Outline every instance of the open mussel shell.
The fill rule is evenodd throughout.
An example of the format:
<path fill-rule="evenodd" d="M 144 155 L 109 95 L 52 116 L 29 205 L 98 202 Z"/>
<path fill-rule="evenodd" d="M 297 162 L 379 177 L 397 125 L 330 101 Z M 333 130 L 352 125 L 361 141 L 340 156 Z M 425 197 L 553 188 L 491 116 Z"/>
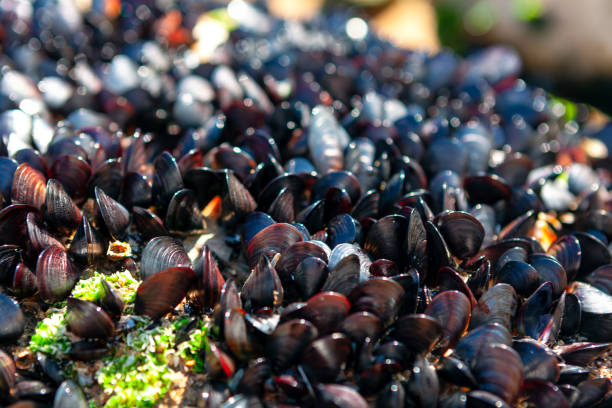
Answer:
<path fill-rule="evenodd" d="M 137 290 L 134 309 L 135 313 L 148 316 L 153 319 L 158 319 L 176 307 L 183 299 L 187 294 L 193 283 L 195 273 L 190 267 L 172 267 L 151 275 L 144 279 Z"/>
<path fill-rule="evenodd" d="M 411 314 L 402 316 L 398 319 L 394 326 L 393 336 L 404 344 L 412 352 L 416 354 L 426 353 L 432 350 L 436 343 L 442 335 L 443 331 L 441 324 L 437 319 L 431 316 L 423 314 Z"/>
<path fill-rule="evenodd" d="M 381 319 L 382 324 L 386 327 L 390 326 L 396 319 L 402 304 L 403 297 L 405 292 L 401 285 L 392 279 L 386 278 L 373 278 L 360 283 L 349 293 L 348 298 L 353 312 L 369 312 Z"/>
<path fill-rule="evenodd" d="M 467 259 L 475 255 L 479 251 L 485 236 L 485 230 L 479 221 L 474 217 L 467 213 L 456 211 L 451 211 L 440 216 L 437 220 L 438 229 L 448 246 L 451 253 L 457 257 L 463 260 Z"/>
<path fill-rule="evenodd" d="M 18 304 L 12 299 L 6 295 L 0 293 L 0 343 L 5 343 L 17 340 L 23 333 L 25 329 L 25 317 Z"/>
<path fill-rule="evenodd" d="M 54 302 L 63 299 L 69 295 L 72 289 L 79 279 L 80 272 L 68 257 L 64 249 L 56 246 L 51 246 L 43 251 L 39 256 L 36 267 L 37 284 L 41 298 L 44 300 Z"/>
<path fill-rule="evenodd" d="M 302 237 L 298 229 L 292 225 L 284 223 L 278 223 L 269 226 L 260 231 L 252 238 L 248 244 L 247 255 L 247 261 L 250 268 L 254 268 L 259 260 L 261 255 L 265 255 L 270 259 L 277 253 L 282 253 L 290 246 L 297 242 L 302 241 Z"/>
<path fill-rule="evenodd" d="M 341 333 L 334 333 L 321 337 L 311 343 L 305 349 L 301 355 L 301 364 L 308 373 L 318 380 L 324 382 L 330 382 L 336 379 L 346 365 L 352 352 L 350 339 L 345 335 Z"/>
<path fill-rule="evenodd" d="M 79 209 L 58 181 L 54 179 L 49 179 L 47 183 L 45 204 L 44 209 L 44 219 L 56 230 L 64 234 L 68 235 L 77 228 L 81 220 L 81 213 Z"/>
<path fill-rule="evenodd" d="M 196 281 L 195 290 L 191 292 L 189 297 L 191 302 L 199 309 L 213 309 L 219 302 L 223 288 L 225 284 L 225 280 L 211 251 L 208 246 L 204 246 L 201 257 L 194 262 L 194 270 L 196 277 Z"/>
<path fill-rule="evenodd" d="M 53 408 L 86 408 L 90 406 L 80 386 L 71 380 L 66 380 L 61 383 L 55 394 L 53 405 Z"/>
<path fill-rule="evenodd" d="M 580 333 L 586 337 L 589 341 L 604 342 L 608 342 L 612 341 L 612 296 L 588 284 L 576 281 L 569 287 L 568 291 L 576 295 L 580 301 L 582 312 L 581 318 Z"/>
<path fill-rule="evenodd" d="M 260 259 L 254 270 L 253 269 L 245 282 L 241 292 L 241 297 L 244 305 L 247 310 L 256 310 L 263 307 L 278 307 L 282 302 L 284 293 L 281 281 L 275 269 L 268 258 L 264 255 Z"/>
<path fill-rule="evenodd" d="M 442 327 L 442 335 L 438 345 L 444 348 L 453 347 L 467 329 L 471 314 L 471 306 L 469 298 L 464 294 L 455 290 L 451 290 L 438 293 L 427 307 L 424 313 L 436 318 L 440 323 Z"/>
<path fill-rule="evenodd" d="M 78 336 L 83 338 L 104 339 L 111 337 L 114 331 L 114 324 L 110 317 L 103 309 L 92 302 L 70 297 L 68 302 L 66 318 L 68 330 Z"/>
<path fill-rule="evenodd" d="M 92 227 L 87 218 L 88 217 L 83 216 L 70 245 L 69 252 L 74 258 L 77 263 L 85 265 L 90 264 L 105 254 L 105 244 L 96 229 Z"/>
<path fill-rule="evenodd" d="M 11 201 L 16 204 L 28 204 L 40 210 L 44 205 L 46 197 L 46 179 L 44 175 L 30 166 L 26 163 L 23 163 L 17 167 L 14 174 L 11 192 Z"/>
<path fill-rule="evenodd" d="M 318 330 L 313 324 L 306 320 L 302 319 L 293 319 L 279 325 L 267 339 L 265 353 L 273 368 L 279 371 L 283 370 L 298 360 L 304 350 L 312 341 L 318 337 Z"/>
<path fill-rule="evenodd" d="M 480 390 L 488 391 L 501 397 L 510 405 L 518 395 L 523 379 L 523 366 L 522 361 L 518 353 L 510 347 L 504 344 L 486 344 L 480 351 L 477 356 L 473 366 L 473 372 L 478 381 Z"/>
<path fill-rule="evenodd" d="M 181 242 L 174 238 L 167 236 L 161 236 L 152 239 L 147 243 L 142 252 L 141 258 L 140 277 L 144 280 L 153 275 L 168 268 L 177 266 L 186 267 L 191 267 L 191 262 Z"/>
<path fill-rule="evenodd" d="M 96 201 L 97 207 L 108 232 L 113 239 L 116 240 L 123 237 L 130 221 L 130 216 L 128 210 L 118 202 L 109 196 L 102 190 L 96 186 L 95 191 Z"/>
<path fill-rule="evenodd" d="M 203 230 L 204 226 L 204 221 L 196 200 L 195 194 L 190 189 L 181 189 L 174 194 L 168 205 L 165 221 L 166 227 L 171 231 L 179 231 L 183 233 L 193 231 Z"/>

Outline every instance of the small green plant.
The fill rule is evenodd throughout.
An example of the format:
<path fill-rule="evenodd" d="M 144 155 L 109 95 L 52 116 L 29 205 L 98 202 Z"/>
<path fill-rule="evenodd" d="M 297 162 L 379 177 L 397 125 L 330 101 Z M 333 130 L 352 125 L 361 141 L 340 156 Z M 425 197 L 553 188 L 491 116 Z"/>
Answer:
<path fill-rule="evenodd" d="M 35 352 L 41 352 L 49 355 L 56 359 L 60 359 L 70 351 L 71 343 L 66 333 L 65 314 L 65 309 L 50 309 L 46 318 L 37 324 L 35 331 L 30 340 L 29 349 Z"/>

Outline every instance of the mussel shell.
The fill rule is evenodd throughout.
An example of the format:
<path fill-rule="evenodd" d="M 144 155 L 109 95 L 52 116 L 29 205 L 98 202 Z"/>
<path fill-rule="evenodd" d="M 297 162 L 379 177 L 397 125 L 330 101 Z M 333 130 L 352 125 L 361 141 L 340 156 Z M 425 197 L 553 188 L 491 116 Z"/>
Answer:
<path fill-rule="evenodd" d="M 135 206 L 139 206 L 144 208 L 150 206 L 152 199 L 152 187 L 148 179 L 142 174 L 134 172 L 128 172 L 125 176 L 121 185 L 121 191 L 119 196 L 119 200 L 125 207 L 129 209 Z"/>
<path fill-rule="evenodd" d="M 248 330 L 246 321 L 244 317 L 245 313 L 243 309 L 233 309 L 226 311 L 224 318 L 223 332 L 226 344 L 234 356 L 241 360 L 245 361 L 261 352 L 262 343 Z"/>
<path fill-rule="evenodd" d="M 225 284 L 225 280 L 211 251 L 208 246 L 204 246 L 201 257 L 194 261 L 194 269 L 196 276 L 196 290 L 190 294 L 190 298 L 191 302 L 197 304 L 198 309 L 213 309 L 219 302 L 223 288 Z"/>
<path fill-rule="evenodd" d="M 169 235 L 168 231 L 164 225 L 163 221 L 156 215 L 147 209 L 137 206 L 133 206 L 131 211 L 133 224 L 140 233 L 144 242 L 148 241 L 156 237 Z"/>
<path fill-rule="evenodd" d="M 528 263 L 519 261 L 508 261 L 505 264 L 497 274 L 497 282 L 510 284 L 516 291 L 519 296 L 526 297 L 530 296 L 538 286 L 540 278 L 536 269 Z"/>
<path fill-rule="evenodd" d="M 95 260 L 104 255 L 105 251 L 105 247 L 104 242 L 98 233 L 98 231 L 91 226 L 87 218 L 83 216 L 81 221 L 74 236 L 69 249 L 69 253 L 73 256 L 78 263 L 83 264 L 92 264 Z"/>
<path fill-rule="evenodd" d="M 518 297 L 513 287 L 504 283 L 498 283 L 492 287 L 481 296 L 476 307 L 472 311 L 472 316 L 470 322 L 470 329 L 483 324 L 496 322 L 502 324 L 508 328 L 512 328 L 512 320 L 518 305 Z"/>
<path fill-rule="evenodd" d="M 81 220 L 81 212 L 64 189 L 61 183 L 54 179 L 49 179 L 47 183 L 45 204 L 44 209 L 44 219 L 56 230 L 68 235 L 77 228 Z"/>
<path fill-rule="evenodd" d="M 569 287 L 568 291 L 576 295 L 580 301 L 582 311 L 580 333 L 586 337 L 589 341 L 602 342 L 608 342 L 612 341 L 612 296 L 588 284 L 576 281 Z"/>
<path fill-rule="evenodd" d="M 481 223 L 471 215 L 467 213 L 457 211 L 453 211 L 444 214 L 438 218 L 438 228 L 451 253 L 459 258 L 464 260 L 473 256 L 479 251 L 485 236 L 485 231 Z"/>
<path fill-rule="evenodd" d="M 552 256 L 562 265 L 566 272 L 568 280 L 572 280 L 578 271 L 582 260 L 582 251 L 578 239 L 572 235 L 566 235 L 561 237 L 550 246 L 547 253 Z"/>
<path fill-rule="evenodd" d="M 406 385 L 406 389 L 409 403 L 411 402 L 419 406 L 427 407 L 436 406 L 438 398 L 440 386 L 436 371 L 421 355 L 416 355 L 414 364 L 411 370 L 410 378 Z"/>
<path fill-rule="evenodd" d="M 582 253 L 580 266 L 575 276 L 576 279 L 580 279 L 585 277 L 600 266 L 612 263 L 612 254 L 603 242 L 591 234 L 581 232 L 577 232 L 573 234 L 579 242 Z"/>
<path fill-rule="evenodd" d="M 359 243 L 361 240 L 361 226 L 358 221 L 348 214 L 339 214 L 327 223 L 327 227 L 328 237 L 327 241 L 331 248 L 333 248 L 337 245 L 343 243 Z"/>
<path fill-rule="evenodd" d="M 304 318 L 314 324 L 322 335 L 330 333 L 337 329 L 338 325 L 348 316 L 350 308 L 350 303 L 346 297 L 336 292 L 319 292 L 308 300 L 305 307 L 300 311 Z"/>
<path fill-rule="evenodd" d="M 161 236 L 152 239 L 148 242 L 142 251 L 140 273 L 141 279 L 145 280 L 149 277 L 161 271 L 175 266 L 186 267 L 191 267 L 191 262 L 182 244 L 179 240 L 166 236 Z"/>
<path fill-rule="evenodd" d="M 338 384 L 320 384 L 317 388 L 318 399 L 325 407 L 334 408 L 350 407 L 357 408 L 367 408 L 369 405 L 362 395 L 357 391 L 351 387 Z"/>
<path fill-rule="evenodd" d="M 12 299 L 4 294 L 0 294 L 0 342 L 5 343 L 12 342 L 18 339 L 23 333 L 25 329 L 25 317 L 18 304 Z"/>
<path fill-rule="evenodd" d="M 61 383 L 55 394 L 53 408 L 86 408 L 90 406 L 81 388 L 73 380 L 66 380 Z"/>
<path fill-rule="evenodd" d="M 22 259 L 22 251 L 18 246 L 14 245 L 0 245 L 0 284 L 8 285 L 12 280 L 15 269 L 18 264 Z"/>
<path fill-rule="evenodd" d="M 364 311 L 353 313 L 346 317 L 339 326 L 339 330 L 349 336 L 355 344 L 360 345 L 364 343 L 366 339 L 377 340 L 383 330 L 383 326 L 380 318 L 370 312 Z"/>
<path fill-rule="evenodd" d="M 15 171 L 11 191 L 11 201 L 16 204 L 29 204 L 37 209 L 41 209 L 45 202 L 46 194 L 46 177 L 38 171 L 29 166 L 27 163 L 20 164 Z"/>
<path fill-rule="evenodd" d="M 550 349 L 536 340 L 527 338 L 514 340 L 512 347 L 517 351 L 523 363 L 523 371 L 524 379 L 534 379 L 556 383 L 559 378 L 560 374 L 560 369 L 557 358 L 554 352 Z"/>
<path fill-rule="evenodd" d="M 368 232 L 364 244 L 364 249 L 375 259 L 387 259 L 392 261 L 399 265 L 404 265 L 404 257 L 402 253 L 402 245 L 407 233 L 407 221 L 405 217 L 398 215 L 389 215 L 382 218 L 371 227 Z"/>
<path fill-rule="evenodd" d="M 193 283 L 195 275 L 192 269 L 188 267 L 172 267 L 148 276 L 140 285 L 136 294 L 134 310 L 136 314 L 142 314 L 148 316 L 153 319 L 158 319 L 176 307 L 186 295 Z"/>
<path fill-rule="evenodd" d="M 510 405 L 504 401 L 501 397 L 490 392 L 479 390 L 475 390 L 467 393 L 466 403 L 465 407 L 476 408 L 510 408 Z"/>
<path fill-rule="evenodd" d="M 228 355 L 217 346 L 214 342 L 210 342 L 208 351 L 206 352 L 205 365 L 207 373 L 213 378 L 218 379 L 231 379 L 235 372 L 235 364 L 229 355 Z"/>
<path fill-rule="evenodd" d="M 56 246 L 64 249 L 62 243 L 52 236 L 45 228 L 39 216 L 34 213 L 29 213 L 26 218 L 26 224 L 29 241 L 26 253 L 29 259 L 36 259 L 39 254 L 45 249 L 51 246 Z"/>
<path fill-rule="evenodd" d="M 549 282 L 545 282 L 537 288 L 532 295 L 522 304 L 518 314 L 517 328 L 521 334 L 537 339 L 540 335 L 546 323 L 542 321 L 542 316 L 550 312 L 552 306 L 553 296 L 553 285 Z"/>
<path fill-rule="evenodd" d="M 356 287 L 360 279 L 360 262 L 359 257 L 355 254 L 351 254 L 341 260 L 330 272 L 321 290 L 336 292 L 346 296 Z"/>
<path fill-rule="evenodd" d="M 443 329 L 439 321 L 435 318 L 431 316 L 423 314 L 410 314 L 399 317 L 394 326 L 393 336 L 407 346 L 410 351 L 417 354 L 430 352 L 442 335 Z"/>
<path fill-rule="evenodd" d="M 22 261 L 16 265 L 12 282 L 12 290 L 15 296 L 21 297 L 25 297 L 29 296 L 33 294 L 38 290 L 36 276 Z"/>
<path fill-rule="evenodd" d="M 453 347 L 466 330 L 468 326 L 471 314 L 471 306 L 469 298 L 464 294 L 455 290 L 450 290 L 439 293 L 435 296 L 427 307 L 424 313 L 436 318 L 440 323 L 442 327 L 442 335 L 439 342 L 439 346 L 444 348 Z"/>
<path fill-rule="evenodd" d="M 63 299 L 69 295 L 72 289 L 79 279 L 80 272 L 72 263 L 63 249 L 56 246 L 52 246 L 47 248 L 39 255 L 36 267 L 37 284 L 41 298 L 47 301 L 55 302 Z"/>
<path fill-rule="evenodd" d="M 493 393 L 501 397 L 508 403 L 512 403 L 518 395 L 523 379 L 523 365 L 520 357 L 517 352 L 508 346 L 503 344 L 486 344 L 480 351 L 476 358 L 473 368 L 473 372 L 479 383 L 479 389 Z"/>
<path fill-rule="evenodd" d="M 155 170 L 152 191 L 153 199 L 156 205 L 165 210 L 172 197 L 175 193 L 183 188 L 183 179 L 175 158 L 169 153 L 165 151 L 157 157 L 154 163 Z"/>
<path fill-rule="evenodd" d="M 356 177 L 351 172 L 345 171 L 333 171 L 328 173 L 327 173 L 316 181 L 313 187 L 312 194 L 312 200 L 315 201 L 323 198 L 326 192 L 329 187 L 334 187 L 345 190 L 351 199 L 351 202 L 355 205 L 361 196 L 361 189 L 360 184 Z"/>
<path fill-rule="evenodd" d="M 284 293 L 282 284 L 276 270 L 271 264 L 269 259 L 264 254 L 260 259 L 254 270 L 250 274 L 245 282 L 241 292 L 241 297 L 244 305 L 247 310 L 256 310 L 263 307 L 278 307 L 282 302 Z"/>
<path fill-rule="evenodd" d="M 612 265 L 603 265 L 595 270 L 586 277 L 585 281 L 595 287 L 612 296 Z"/>
<path fill-rule="evenodd" d="M 113 335 L 114 329 L 114 325 L 110 317 L 103 309 L 92 302 L 70 297 L 68 300 L 66 319 L 68 330 L 78 336 L 84 338 L 105 339 Z"/>
<path fill-rule="evenodd" d="M 202 214 L 201 214 L 197 203 L 195 194 L 190 189 L 181 189 L 174 194 L 168 205 L 165 221 L 166 227 L 171 231 L 179 231 L 183 233 L 196 230 L 200 230 L 204 227 Z"/>
<path fill-rule="evenodd" d="M 590 374 L 590 370 L 587 369 L 580 366 L 568 364 L 560 364 L 560 375 L 558 381 L 559 384 L 567 384 L 576 385 L 580 383 L 588 378 Z"/>
<path fill-rule="evenodd" d="M 302 298 L 307 299 L 309 298 L 319 291 L 325 282 L 329 273 L 326 262 L 317 257 L 306 257 L 298 264 L 293 273 L 293 279 Z"/>
<path fill-rule="evenodd" d="M 0 350 L 0 392 L 4 395 L 5 393 L 8 394 L 9 390 L 12 389 L 15 384 L 16 378 L 16 367 L 14 362 L 11 356 L 2 350 Z"/>
<path fill-rule="evenodd" d="M 346 364 L 351 354 L 351 341 L 346 335 L 339 333 L 333 333 L 319 338 L 308 345 L 301 354 L 301 363 L 306 371 L 315 378 L 323 382 L 330 382 L 335 380 L 341 372 Z"/>
<path fill-rule="evenodd" d="M 472 367 L 483 347 L 496 343 L 508 345 L 512 345 L 512 337 L 508 329 L 504 326 L 498 323 L 488 323 L 471 330 L 458 341 L 455 347 L 455 354 L 463 361 Z"/>
<path fill-rule="evenodd" d="M 320 259 L 324 262 L 327 263 L 330 253 L 329 249 L 324 246 L 319 245 L 315 242 L 311 241 L 299 241 L 286 248 L 282 253 L 276 264 L 276 268 L 282 280 L 286 281 L 290 280 L 292 274 L 300 263 L 307 258 L 312 257 Z"/>
<path fill-rule="evenodd" d="M 95 187 L 99 187 L 114 199 L 118 200 L 120 196 L 122 187 L 125 188 L 123 185 L 123 167 L 121 162 L 117 159 L 108 159 L 96 168 L 88 184 L 88 195 L 93 198 L 95 193 L 94 191 Z M 140 200 L 142 198 L 137 194 L 141 191 L 130 191 L 130 193 L 136 200 Z"/>
<path fill-rule="evenodd" d="M 112 238 L 116 240 L 122 238 L 130 221 L 130 216 L 128 210 L 118 202 L 107 195 L 104 191 L 97 187 L 95 187 L 96 204 L 100 213 L 105 226 Z"/>
<path fill-rule="evenodd" d="M 505 180 L 495 174 L 485 175 L 477 175 L 466 177 L 464 180 L 463 186 L 470 199 L 470 201 L 474 203 L 493 204 L 500 200 L 508 200 L 512 193 L 511 189 L 508 185 Z"/>
<path fill-rule="evenodd" d="M 225 173 L 225 186 L 224 190 L 225 194 L 224 198 L 228 208 L 235 215 L 237 219 L 242 220 L 257 208 L 257 204 L 247 189 L 233 173 L 229 171 Z"/>
<path fill-rule="evenodd" d="M 465 387 L 474 388 L 477 386 L 477 382 L 469 367 L 459 359 L 451 355 L 447 356 L 442 356 L 436 364 L 437 373 L 440 378 L 449 383 Z"/>
<path fill-rule="evenodd" d="M 306 320 L 302 319 L 293 319 L 279 325 L 271 335 L 267 338 L 265 353 L 273 368 L 280 371 L 288 367 L 293 363 L 298 360 L 303 351 L 314 339 L 318 337 L 318 330 L 313 324 Z"/>
<path fill-rule="evenodd" d="M 572 407 L 579 408 L 584 408 L 593 406 L 598 402 L 603 399 L 612 387 L 611 379 L 607 378 L 590 378 L 578 385 L 578 398 L 573 402 Z"/>
<path fill-rule="evenodd" d="M 401 307 L 404 294 L 404 290 L 400 284 L 389 278 L 373 278 L 360 283 L 349 293 L 348 298 L 353 312 L 361 312 L 366 311 L 372 313 L 381 319 L 382 324 L 386 327 L 390 326 L 395 320 Z"/>
<path fill-rule="evenodd" d="M 0 193 L 5 201 L 10 198 L 14 175 L 15 171 L 18 167 L 18 163 L 14 160 L 7 157 L 0 157 Z"/>
<path fill-rule="evenodd" d="M 83 361 L 90 361 L 97 360 L 101 358 L 107 354 L 110 349 L 108 343 L 100 341 L 82 340 L 71 343 L 71 345 L 69 354 L 72 359 Z"/>
<path fill-rule="evenodd" d="M 551 256 L 543 254 L 532 254 L 529 259 L 529 263 L 536 269 L 540 278 L 540 284 L 549 280 L 553 285 L 553 296 L 556 300 L 565 290 L 567 285 L 567 276 L 565 271 L 559 262 Z"/>
<path fill-rule="evenodd" d="M 50 170 L 53 176 L 64 188 L 68 195 L 78 201 L 86 196 L 88 187 L 88 182 L 91 176 L 91 169 L 88 163 L 83 159 L 69 155 L 64 155 L 55 159 Z"/>
<path fill-rule="evenodd" d="M 302 240 L 300 232 L 292 225 L 284 223 L 278 223 L 269 226 L 260 231 L 252 238 L 248 244 L 247 255 L 248 266 L 251 268 L 255 267 L 261 255 L 265 255 L 271 258 L 277 253 L 282 253 L 293 244 Z"/>

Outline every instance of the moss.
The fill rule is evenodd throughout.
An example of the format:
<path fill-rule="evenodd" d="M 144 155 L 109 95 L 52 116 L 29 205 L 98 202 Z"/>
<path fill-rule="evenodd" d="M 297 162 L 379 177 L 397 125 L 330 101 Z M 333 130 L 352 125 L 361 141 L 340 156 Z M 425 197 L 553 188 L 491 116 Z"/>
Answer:
<path fill-rule="evenodd" d="M 154 328 L 147 328 L 149 321 L 144 318 L 138 318 L 138 323 L 136 329 L 126 335 L 126 348 L 125 353 L 118 357 L 108 357 L 105 364 L 99 371 L 96 379 L 110 397 L 104 407 L 121 407 L 125 406 L 144 407 L 150 407 L 170 389 L 174 372 L 169 365 L 176 362 L 176 353 L 174 349 L 175 335 L 175 327 L 167 322 Z"/>
<path fill-rule="evenodd" d="M 35 331 L 30 340 L 29 349 L 35 352 L 42 352 L 51 356 L 57 359 L 61 358 L 70 351 L 71 343 L 66 333 L 65 316 L 65 309 L 51 309 L 47 317 L 37 324 Z"/>
<path fill-rule="evenodd" d="M 101 279 L 104 279 L 121 297 L 125 303 L 130 304 L 134 302 L 139 282 L 135 280 L 128 271 L 123 271 L 108 275 L 95 272 L 91 278 L 79 281 L 72 292 L 72 296 L 85 300 L 96 302 L 102 295 Z"/>
<path fill-rule="evenodd" d="M 184 359 L 186 363 L 194 372 L 201 373 L 205 372 L 205 367 L 204 354 L 208 349 L 207 327 L 206 327 L 204 322 L 201 322 L 196 329 L 190 332 L 187 340 L 179 344 L 177 348 L 180 354 Z"/>

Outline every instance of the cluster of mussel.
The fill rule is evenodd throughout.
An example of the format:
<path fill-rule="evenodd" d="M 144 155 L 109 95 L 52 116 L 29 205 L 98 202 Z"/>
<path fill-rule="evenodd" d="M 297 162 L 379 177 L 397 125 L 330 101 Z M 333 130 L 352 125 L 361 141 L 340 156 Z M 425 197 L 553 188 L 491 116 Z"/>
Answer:
<path fill-rule="evenodd" d="M 2 92 L 0 179 L 0 282 L 7 292 L 0 295 L 0 342 L 9 343 L 22 339 L 27 319 L 15 299 L 39 300 L 43 306 L 67 299 L 66 327 L 76 337 L 69 354 L 73 359 L 92 360 L 105 356 L 126 330 L 123 300 L 105 283 L 98 303 L 68 297 L 85 269 L 128 268 L 140 281 L 133 312 L 157 320 L 171 313 L 208 314 L 213 322 L 204 358 L 208 382 L 199 402 L 205 406 L 239 407 L 276 405 L 354 407 L 503 407 L 507 406 L 604 407 L 612 403 L 611 379 L 595 377 L 590 364 L 610 351 L 612 336 L 612 254 L 607 244 L 612 235 L 606 152 L 611 129 L 584 137 L 579 122 L 559 120 L 544 93 L 521 82 L 519 57 L 505 48 L 485 49 L 462 60 L 447 50 L 435 55 L 398 50 L 366 33 L 357 36 L 347 28 L 346 15 L 330 14 L 306 24 L 279 22 L 246 2 L 233 0 L 227 10 L 238 25 L 212 62 L 197 63 L 182 39 L 195 22 L 185 17 L 202 5 L 178 2 L 175 9 L 162 11 L 145 2 L 118 15 L 96 9 L 83 21 L 51 1 L 36 2 L 45 16 L 29 30 L 15 23 L 27 18 L 17 10 L 4 38 L 13 59 L 2 73 Z M 56 363 L 41 355 L 35 372 L 18 370 L 10 355 L 0 352 L 0 391 L 5 402 L 35 399 L 62 407 L 88 406 L 78 385 L 68 380 L 55 392 L 63 377 Z M 235 259 L 221 262 L 208 247 L 192 262 L 182 240 L 209 230 L 222 231 Z M 144 129 L 130 137 L 111 129 L 117 125 Z M 124 37 L 116 38 L 105 28 L 109 19 Z M 56 36 L 49 44 L 22 40 L 30 34 L 31 39 Z M 71 49 L 83 53 L 71 63 L 64 53 Z M 240 275 L 239 263 L 248 265 L 249 276 Z M 68 118 L 56 125 L 50 114 Z"/>

